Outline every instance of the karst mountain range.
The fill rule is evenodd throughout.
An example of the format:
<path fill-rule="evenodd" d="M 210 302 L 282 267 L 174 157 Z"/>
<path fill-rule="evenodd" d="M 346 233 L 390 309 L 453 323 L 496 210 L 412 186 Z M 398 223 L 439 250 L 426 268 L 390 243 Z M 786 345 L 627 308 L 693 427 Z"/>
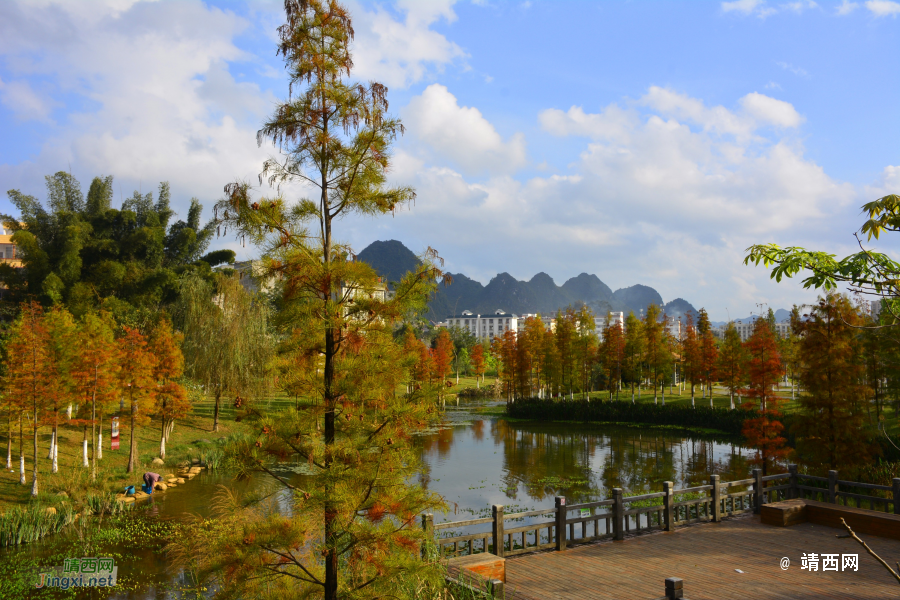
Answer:
<path fill-rule="evenodd" d="M 489 314 L 499 309 L 518 314 L 531 313 L 551 314 L 568 306 L 588 305 L 598 315 L 604 315 L 609 311 L 633 312 L 638 316 L 652 303 L 663 307 L 667 315 L 677 318 L 692 312 L 696 319 L 696 308 L 680 297 L 665 303 L 657 290 L 648 286 L 639 284 L 614 291 L 595 275 L 583 273 L 558 286 L 548 274 L 540 272 L 527 281 L 521 281 L 504 272 L 497 274 L 486 286 L 460 273 L 451 273 L 453 284 L 441 287 L 429 304 L 428 318 L 434 321 L 441 321 L 453 314 L 468 310 L 475 314 Z M 357 258 L 368 263 L 389 282 L 397 281 L 406 273 L 416 268 L 419 262 L 415 254 L 398 240 L 374 241 L 358 254 Z M 780 309 L 775 315 L 779 320 L 788 314 Z"/>

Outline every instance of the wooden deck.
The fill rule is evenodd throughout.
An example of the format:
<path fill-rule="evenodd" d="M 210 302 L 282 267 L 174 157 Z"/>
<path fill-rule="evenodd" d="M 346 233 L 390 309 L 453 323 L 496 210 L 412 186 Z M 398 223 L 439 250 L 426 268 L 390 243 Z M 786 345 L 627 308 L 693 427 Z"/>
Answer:
<path fill-rule="evenodd" d="M 515 600 L 600 599 L 654 600 L 664 595 L 664 579 L 669 576 L 684 579 L 685 597 L 691 600 L 802 599 L 900 599 L 900 584 L 853 540 L 836 538 L 843 530 L 806 523 L 787 528 L 763 525 L 756 514 L 719 522 L 681 528 L 673 532 L 636 536 L 620 542 L 605 542 L 572 548 L 562 552 L 544 552 L 507 559 L 507 584 Z M 805 553 L 859 554 L 859 571 L 823 572 L 821 561 L 818 573 L 801 570 L 801 555 Z M 900 541 L 870 536 L 862 536 L 871 548 L 890 564 L 900 561 Z M 789 569 L 783 571 L 779 563 L 783 556 L 790 559 Z"/>

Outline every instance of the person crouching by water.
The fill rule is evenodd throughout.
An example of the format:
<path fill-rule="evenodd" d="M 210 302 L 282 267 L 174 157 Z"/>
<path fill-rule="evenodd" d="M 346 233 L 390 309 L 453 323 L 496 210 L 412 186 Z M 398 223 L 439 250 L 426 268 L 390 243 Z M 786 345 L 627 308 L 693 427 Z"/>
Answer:
<path fill-rule="evenodd" d="M 153 472 L 145 472 L 143 476 L 144 484 L 144 491 L 148 494 L 152 494 L 155 484 L 161 479 L 161 475 Z"/>

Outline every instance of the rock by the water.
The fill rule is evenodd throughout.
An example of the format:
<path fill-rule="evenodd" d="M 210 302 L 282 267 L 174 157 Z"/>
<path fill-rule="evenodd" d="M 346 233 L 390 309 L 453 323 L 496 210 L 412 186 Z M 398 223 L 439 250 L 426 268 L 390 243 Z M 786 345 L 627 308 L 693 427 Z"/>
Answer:
<path fill-rule="evenodd" d="M 155 465 L 161 465 L 165 464 L 165 461 L 162 459 L 157 457 L 152 460 L 152 464 Z"/>
<path fill-rule="evenodd" d="M 142 500 L 150 497 L 149 495 L 142 491 L 136 491 L 134 495 L 135 500 Z"/>
<path fill-rule="evenodd" d="M 178 478 L 176 481 L 177 484 L 183 484 L 185 483 L 185 479 L 183 478 Z"/>
<path fill-rule="evenodd" d="M 191 464 L 195 466 L 196 466 L 200 465 L 200 461 L 201 462 L 199 458 L 192 458 L 191 460 Z"/>
<path fill-rule="evenodd" d="M 167 484 L 162 482 L 157 482 L 154 487 L 155 490 L 164 491 L 167 489 Z"/>

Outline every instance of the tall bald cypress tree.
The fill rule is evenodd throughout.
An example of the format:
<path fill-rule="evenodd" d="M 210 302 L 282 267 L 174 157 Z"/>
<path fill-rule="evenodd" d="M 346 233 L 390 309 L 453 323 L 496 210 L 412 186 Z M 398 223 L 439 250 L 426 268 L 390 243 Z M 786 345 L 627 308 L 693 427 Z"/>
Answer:
<path fill-rule="evenodd" d="M 381 216 L 402 208 L 414 198 L 414 190 L 386 186 L 391 143 L 402 130 L 401 122 L 388 114 L 387 89 L 379 83 L 359 84 L 346 81 L 353 67 L 349 49 L 354 31 L 346 9 L 334 1 L 286 0 L 286 23 L 280 27 L 278 53 L 284 57 L 291 93 L 258 132 L 258 142 L 272 141 L 282 154 L 265 161 L 259 178 L 278 188 L 288 183 L 314 190 L 311 196 L 290 199 L 281 194 L 257 199 L 248 183 L 232 183 L 216 209 L 220 227 L 262 248 L 264 274 L 278 282 L 280 311 L 276 324 L 284 341 L 281 348 L 279 383 L 312 402 L 310 410 L 272 413 L 260 406 L 246 406 L 247 417 L 259 425 L 255 441 L 237 443 L 232 454 L 244 470 L 264 472 L 291 493 L 291 513 L 262 519 L 243 511 L 237 542 L 223 545 L 208 571 L 233 575 L 222 583 L 233 585 L 242 596 L 271 594 L 281 597 L 387 597 L 395 594 L 397 577 L 425 568 L 417 553 L 423 534 L 415 525 L 416 514 L 439 503 L 438 497 L 412 482 L 420 464 L 411 444 L 410 433 L 423 425 L 433 403 L 422 402 L 421 393 L 397 394 L 416 358 L 392 337 L 392 326 L 413 310 L 423 310 L 437 279 L 442 278 L 434 251 L 423 254 L 421 270 L 402 279 L 390 298 L 372 267 L 354 260 L 352 249 L 337 236 L 337 220 L 348 215 Z M 286 479 L 276 471 L 278 461 L 301 460 L 307 475 L 300 481 Z"/>

